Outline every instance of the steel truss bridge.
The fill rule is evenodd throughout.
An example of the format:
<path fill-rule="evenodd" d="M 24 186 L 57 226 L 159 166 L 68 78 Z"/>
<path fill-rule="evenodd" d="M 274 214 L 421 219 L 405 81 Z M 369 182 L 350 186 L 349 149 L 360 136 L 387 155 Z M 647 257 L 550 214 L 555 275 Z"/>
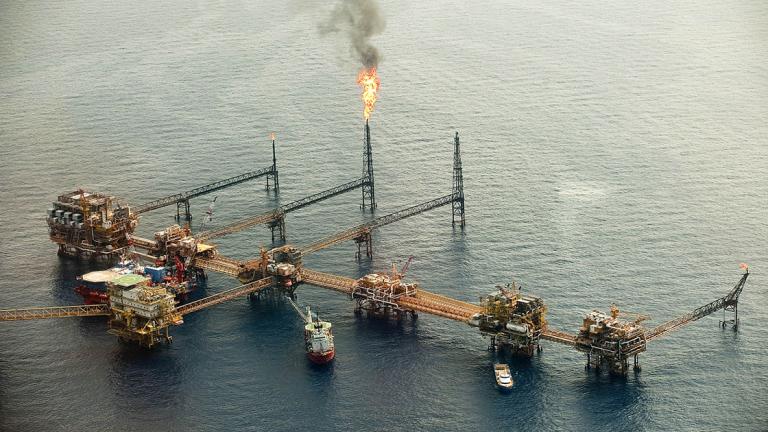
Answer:
<path fill-rule="evenodd" d="M 372 254 L 371 239 L 371 233 L 374 229 L 426 212 L 452 203 L 456 198 L 456 194 L 450 194 L 435 199 L 405 208 L 387 215 L 376 218 L 369 222 L 341 231 L 310 244 L 300 249 L 301 255 L 305 256 L 347 240 L 355 240 L 359 247 L 364 244 L 366 245 L 366 253 L 370 258 Z M 234 276 L 237 276 L 260 261 L 259 259 L 247 261 L 239 261 L 220 255 L 213 258 L 195 258 L 194 266 Z M 242 220 L 238 225 L 245 224 Z M 256 217 L 250 220 L 255 221 Z M 202 237 L 206 239 L 211 237 Z"/>
<path fill-rule="evenodd" d="M 274 240 L 274 233 L 277 229 L 280 239 L 285 240 L 285 228 L 284 219 L 286 214 L 336 196 L 362 187 L 368 181 L 364 177 L 331 188 L 300 199 L 281 206 L 276 209 L 257 215 L 239 220 L 217 229 L 204 232 L 194 236 L 201 241 L 204 241 L 234 233 L 262 224 L 268 224 L 273 230 L 273 242 Z"/>
<path fill-rule="evenodd" d="M 0 310 L 0 321 L 32 320 L 39 319 L 59 318 L 70 317 L 103 316 L 107 316 L 111 313 L 108 305 L 77 305 L 75 306 L 41 307 L 35 308 L 5 310 Z"/>
<path fill-rule="evenodd" d="M 343 241 L 355 239 L 358 244 L 367 243 L 366 254 L 370 257 L 372 253 L 370 245 L 370 234 L 372 230 L 446 205 L 451 203 L 458 199 L 457 195 L 452 193 L 426 202 L 409 207 L 375 219 L 371 221 L 337 233 L 310 244 L 302 248 L 302 255 L 307 255 L 326 248 Z"/>
<path fill-rule="evenodd" d="M 188 221 L 192 219 L 189 210 L 189 200 L 245 182 L 269 175 L 275 175 L 277 166 L 273 165 L 257 170 L 248 172 L 192 189 L 188 191 L 171 195 L 141 204 L 133 209 L 135 213 L 140 214 L 168 206 L 177 205 L 177 210 L 184 206 L 186 210 L 185 216 Z"/>

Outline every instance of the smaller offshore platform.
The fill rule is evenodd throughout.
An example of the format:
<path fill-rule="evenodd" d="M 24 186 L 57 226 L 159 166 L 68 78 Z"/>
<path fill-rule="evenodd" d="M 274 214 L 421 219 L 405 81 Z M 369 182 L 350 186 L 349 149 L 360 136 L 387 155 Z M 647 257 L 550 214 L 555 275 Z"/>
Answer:
<path fill-rule="evenodd" d="M 479 328 L 481 334 L 490 338 L 490 349 L 506 349 L 516 354 L 531 356 L 540 349 L 539 341 L 542 334 L 547 328 L 546 314 L 547 308 L 543 300 L 539 297 L 522 293 L 519 286 L 514 283 L 503 286 L 497 285 L 496 290 L 481 299 L 482 312 L 474 314 L 469 320 L 467 324 Z"/>
<path fill-rule="evenodd" d="M 138 217 L 131 209 L 113 196 L 80 189 L 60 195 L 48 210 L 46 219 L 49 229 L 50 239 L 57 244 L 59 255 L 70 256 L 100 261 L 114 260 L 130 246 L 130 237 L 137 225 Z"/>
<path fill-rule="evenodd" d="M 108 325 L 108 332 L 116 336 L 121 340 L 133 341 L 142 346 L 150 347 L 162 342 L 169 342 L 173 339 L 169 334 L 168 326 L 184 324 L 181 315 L 176 309 L 175 295 L 163 286 L 152 286 L 150 278 L 135 274 L 126 274 L 109 282 L 108 289 L 111 308 Z"/>
<path fill-rule="evenodd" d="M 629 359 L 633 357 L 633 365 L 635 370 L 641 370 L 638 361 L 638 355 L 646 350 L 646 334 L 641 322 L 649 318 L 648 316 L 637 314 L 635 320 L 622 319 L 618 308 L 614 304 L 609 315 L 597 310 L 593 310 L 586 315 L 575 339 L 575 348 L 587 354 L 587 369 L 594 367 L 598 369 L 604 366 L 608 367 L 609 371 L 615 374 L 623 375 L 627 373 L 629 365 Z"/>
<path fill-rule="evenodd" d="M 359 313 L 365 311 L 370 314 L 379 315 L 392 315 L 397 316 L 410 314 L 413 318 L 417 317 L 416 311 L 410 308 L 402 307 L 398 301 L 404 297 L 414 297 L 419 289 L 418 283 L 406 283 L 401 281 L 414 257 L 410 257 L 402 270 L 398 271 L 394 263 L 390 273 L 372 273 L 359 278 L 351 294 L 351 298 L 356 301 L 355 312 Z"/>

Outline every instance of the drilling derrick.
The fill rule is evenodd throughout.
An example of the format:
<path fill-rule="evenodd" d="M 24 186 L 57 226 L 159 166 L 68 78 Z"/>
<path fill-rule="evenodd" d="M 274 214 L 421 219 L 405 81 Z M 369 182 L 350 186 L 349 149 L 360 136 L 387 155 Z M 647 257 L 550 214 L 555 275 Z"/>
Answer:
<path fill-rule="evenodd" d="M 372 155 L 372 150 L 369 124 L 366 118 L 364 140 L 365 149 L 364 151 L 363 170 L 362 203 L 361 208 L 364 210 L 367 206 L 372 212 L 377 206 L 375 198 L 374 177 L 374 173 Z"/>
<path fill-rule="evenodd" d="M 58 253 L 62 255 L 106 261 L 112 261 L 118 257 L 122 251 L 128 247 L 130 237 L 136 227 L 138 218 L 130 207 L 121 205 L 115 197 L 98 193 L 78 190 L 59 196 L 47 213 L 47 221 L 51 240 L 58 245 Z"/>
<path fill-rule="evenodd" d="M 465 204 L 463 186 L 463 177 L 461 156 L 460 149 L 460 144 L 458 132 L 456 132 L 454 142 L 453 182 L 452 197 L 453 195 L 452 208 L 452 221 L 455 226 L 457 219 L 462 229 L 465 225 Z"/>
<path fill-rule="evenodd" d="M 516 354 L 521 354 L 525 356 L 532 356 L 535 350 L 540 349 L 539 342 L 542 333 L 547 327 L 546 315 L 547 309 L 542 299 L 531 295 L 523 295 L 518 287 L 514 283 L 504 286 L 497 286 L 497 290 L 480 300 L 483 312 L 474 314 L 467 323 L 473 326 L 478 327 L 481 333 L 491 338 L 490 349 L 507 349 Z"/>
<path fill-rule="evenodd" d="M 180 314 L 175 308 L 175 296 L 162 286 L 150 286 L 147 278 L 134 274 L 128 274 L 113 280 L 109 285 L 110 306 L 111 310 L 108 332 L 123 340 L 133 341 L 148 348 L 162 342 L 168 342 L 172 340 L 168 330 L 169 325 L 181 325 L 183 321 Z"/>
<path fill-rule="evenodd" d="M 646 337 L 645 332 L 640 322 L 648 317 L 643 316 L 633 321 L 619 319 L 619 310 L 613 305 L 610 316 L 596 310 L 587 314 L 576 338 L 575 349 L 587 353 L 587 368 L 594 367 L 598 369 L 604 365 L 608 367 L 610 373 L 618 375 L 626 375 L 628 371 L 628 358 L 633 357 L 635 370 L 639 370 L 638 355 L 646 350 Z"/>

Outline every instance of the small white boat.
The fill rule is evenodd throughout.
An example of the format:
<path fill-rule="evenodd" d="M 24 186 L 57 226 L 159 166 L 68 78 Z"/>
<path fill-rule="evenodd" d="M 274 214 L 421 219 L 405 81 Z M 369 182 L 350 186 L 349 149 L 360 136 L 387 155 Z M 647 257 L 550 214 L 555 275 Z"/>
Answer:
<path fill-rule="evenodd" d="M 494 364 L 494 371 L 495 375 L 496 383 L 499 388 L 503 390 L 508 390 L 512 388 L 514 384 L 513 380 L 511 376 L 509 366 L 506 364 Z"/>

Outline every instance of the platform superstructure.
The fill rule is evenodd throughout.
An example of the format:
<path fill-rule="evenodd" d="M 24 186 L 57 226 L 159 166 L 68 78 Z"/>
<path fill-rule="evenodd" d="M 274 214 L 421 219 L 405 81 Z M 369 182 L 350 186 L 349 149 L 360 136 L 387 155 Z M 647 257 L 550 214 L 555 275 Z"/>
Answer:
<path fill-rule="evenodd" d="M 541 335 L 547 328 L 546 314 L 547 308 L 541 298 L 531 295 L 522 293 L 518 285 L 512 283 L 505 286 L 497 286 L 496 290 L 481 299 L 482 312 L 473 315 L 468 322 L 471 325 L 479 328 L 480 332 L 491 339 L 490 348 L 495 349 L 507 349 L 514 353 L 530 356 L 538 349 Z"/>
<path fill-rule="evenodd" d="M 640 315 L 634 320 L 620 319 L 620 310 L 612 305 L 610 315 L 594 309 L 586 315 L 576 337 L 575 348 L 587 354 L 587 368 L 593 367 L 598 368 L 607 367 L 611 373 L 623 375 L 627 373 L 629 366 L 629 358 L 633 359 L 634 368 L 639 368 L 638 355 L 646 350 L 646 340 L 645 331 L 640 322 L 648 318 Z"/>
<path fill-rule="evenodd" d="M 46 218 L 51 241 L 58 245 L 58 254 L 101 261 L 109 261 L 115 259 L 129 247 L 130 237 L 137 225 L 138 217 L 129 207 L 113 196 L 81 189 L 61 194 L 48 210 Z"/>
<path fill-rule="evenodd" d="M 393 263 L 391 272 L 371 273 L 358 279 L 351 293 L 351 297 L 356 303 L 356 312 L 365 311 L 372 314 L 382 315 L 393 315 L 398 316 L 406 314 L 416 317 L 416 311 L 410 308 L 402 306 L 399 300 L 405 297 L 415 297 L 419 288 L 417 283 L 407 283 L 402 280 L 410 260 L 410 259 L 402 271 L 398 271 Z"/>
<path fill-rule="evenodd" d="M 172 340 L 167 327 L 174 325 L 179 325 L 183 323 L 181 315 L 176 309 L 175 295 L 163 286 L 151 286 L 149 278 L 135 274 L 127 274 L 114 279 L 109 284 L 110 313 L 109 324 L 109 332 L 123 340 L 133 341 L 145 347 L 151 347 L 162 342 L 168 342 Z"/>

